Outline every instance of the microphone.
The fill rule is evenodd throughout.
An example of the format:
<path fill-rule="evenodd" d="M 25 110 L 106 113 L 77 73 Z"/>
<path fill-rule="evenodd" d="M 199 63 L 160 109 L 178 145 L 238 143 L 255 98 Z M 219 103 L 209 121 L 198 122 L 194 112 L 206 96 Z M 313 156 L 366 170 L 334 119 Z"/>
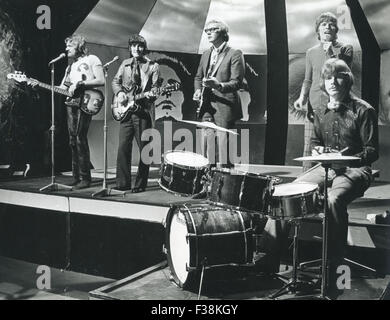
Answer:
<path fill-rule="evenodd" d="M 58 61 L 59 60 L 60 60 L 66 57 L 66 54 L 65 53 L 61 53 L 58 57 L 50 61 L 49 64 L 50 65 Z"/>
<path fill-rule="evenodd" d="M 117 57 L 116 55 L 112 60 L 108 62 L 104 65 L 103 64 L 103 68 L 106 68 L 111 64 L 119 59 L 118 55 Z"/>

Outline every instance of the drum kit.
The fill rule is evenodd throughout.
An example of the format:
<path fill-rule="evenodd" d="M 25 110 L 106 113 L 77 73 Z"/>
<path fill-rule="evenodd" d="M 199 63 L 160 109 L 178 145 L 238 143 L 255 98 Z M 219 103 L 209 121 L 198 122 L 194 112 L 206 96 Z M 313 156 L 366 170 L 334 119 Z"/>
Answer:
<path fill-rule="evenodd" d="M 205 191 L 206 199 L 199 201 L 189 201 L 171 206 L 166 217 L 165 248 L 172 279 L 180 288 L 187 289 L 199 286 L 199 298 L 205 269 L 227 266 L 253 266 L 256 250 L 257 224 L 261 217 L 292 222 L 295 227 L 293 259 L 293 275 L 290 281 L 271 298 L 277 297 L 284 290 L 296 292 L 298 283 L 297 278 L 298 232 L 300 221 L 304 218 L 320 214 L 319 191 L 317 184 L 298 182 L 281 184 L 281 178 L 223 168 L 210 168 L 209 160 L 201 155 L 186 151 L 169 151 L 164 154 L 160 174 L 159 184 L 162 189 L 179 196 L 190 196 Z M 325 298 L 327 271 L 327 208 L 326 204 L 327 192 L 325 187 L 324 200 L 322 271 L 321 297 Z M 328 170 L 332 164 L 358 159 L 354 157 L 324 155 L 315 157 L 305 157 L 294 159 L 298 161 L 318 161 L 325 169 L 327 182 Z"/>

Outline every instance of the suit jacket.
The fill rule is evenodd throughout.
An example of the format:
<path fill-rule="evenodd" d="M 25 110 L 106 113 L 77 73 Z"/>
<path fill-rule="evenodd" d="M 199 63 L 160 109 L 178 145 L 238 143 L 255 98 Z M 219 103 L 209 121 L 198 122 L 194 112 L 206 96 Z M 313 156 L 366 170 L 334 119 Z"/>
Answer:
<path fill-rule="evenodd" d="M 227 44 L 224 49 L 220 54 L 224 56 L 222 61 L 214 75 L 222 84 L 223 86 L 221 90 L 217 90 L 213 89 L 210 97 L 212 109 L 227 121 L 233 121 L 241 119 L 243 117 L 241 103 L 237 91 L 242 87 L 245 71 L 245 63 L 242 51 L 231 48 Z M 207 73 L 212 49 L 210 48 L 202 54 L 200 62 L 194 82 L 194 86 L 195 90 L 202 88 L 202 80 Z"/>
<path fill-rule="evenodd" d="M 112 82 L 112 90 L 116 96 L 120 91 L 125 91 L 130 89 L 132 85 L 131 75 L 134 62 L 134 58 L 133 57 L 124 60 L 120 66 Z M 144 61 L 141 66 L 140 70 L 141 74 L 141 82 L 142 92 L 150 91 L 152 87 L 158 87 L 159 71 L 159 65 L 156 63 L 145 57 L 144 56 Z M 149 114 L 151 118 L 152 124 L 154 127 L 155 121 L 155 113 L 154 100 L 145 99 L 140 102 L 145 109 Z"/>

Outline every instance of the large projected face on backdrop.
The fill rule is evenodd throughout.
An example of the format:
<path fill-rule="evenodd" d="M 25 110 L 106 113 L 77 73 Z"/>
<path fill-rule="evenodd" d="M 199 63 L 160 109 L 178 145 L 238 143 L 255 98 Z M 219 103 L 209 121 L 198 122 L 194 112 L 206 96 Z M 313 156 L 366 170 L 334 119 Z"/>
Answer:
<path fill-rule="evenodd" d="M 182 111 L 184 100 L 183 87 L 182 90 L 176 91 L 167 96 L 166 95 L 158 97 L 155 103 L 156 120 L 162 121 L 165 120 L 173 120 L 171 119 L 180 120 L 183 118 L 183 111 Z M 175 70 L 175 69 L 179 68 L 181 72 L 186 72 L 184 73 L 190 74 L 186 68 L 179 60 L 164 54 L 155 52 L 151 52 L 148 56 L 151 60 L 155 61 L 159 64 L 160 68 L 160 76 L 162 80 L 162 86 L 166 85 L 172 81 L 182 84 L 182 81 Z"/>

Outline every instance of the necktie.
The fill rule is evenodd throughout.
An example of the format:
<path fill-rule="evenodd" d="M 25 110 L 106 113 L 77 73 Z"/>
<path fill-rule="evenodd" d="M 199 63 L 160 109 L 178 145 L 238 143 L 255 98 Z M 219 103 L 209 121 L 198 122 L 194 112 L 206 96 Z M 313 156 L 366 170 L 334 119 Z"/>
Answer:
<path fill-rule="evenodd" d="M 133 84 L 136 85 L 141 85 L 141 81 L 140 66 L 139 62 L 136 59 L 133 68 L 133 78 L 132 76 Z"/>

